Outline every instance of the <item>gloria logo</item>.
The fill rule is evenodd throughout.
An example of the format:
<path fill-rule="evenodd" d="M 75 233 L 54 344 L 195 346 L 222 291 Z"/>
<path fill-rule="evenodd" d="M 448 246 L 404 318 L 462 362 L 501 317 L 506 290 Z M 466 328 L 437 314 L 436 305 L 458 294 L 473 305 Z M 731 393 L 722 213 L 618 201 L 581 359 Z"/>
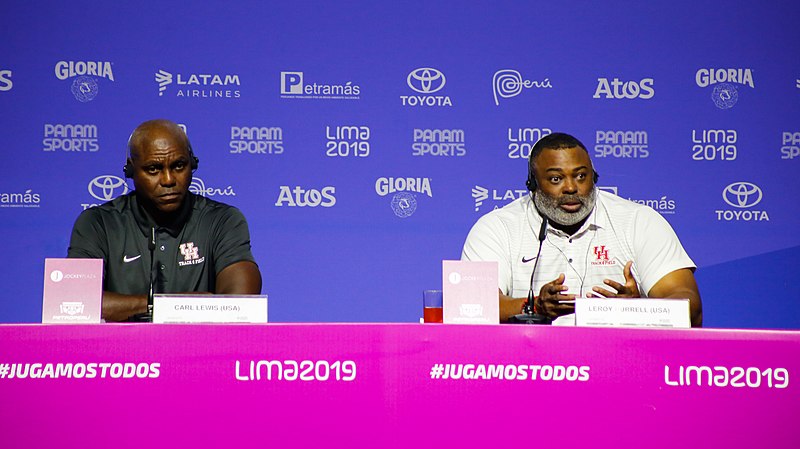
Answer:
<path fill-rule="evenodd" d="M 530 192 L 525 189 L 518 190 L 506 189 L 488 189 L 478 185 L 472 188 L 471 193 L 475 206 L 475 212 L 479 212 L 485 201 L 490 200 L 493 202 L 493 209 L 496 209 L 505 205 L 509 202 L 524 197 Z"/>
<path fill-rule="evenodd" d="M 200 98 L 204 99 L 217 98 L 237 99 L 241 97 L 241 91 L 237 88 L 242 85 L 238 74 L 212 74 L 194 73 L 182 74 L 180 73 L 174 74 L 160 68 L 155 74 L 155 80 L 158 85 L 158 95 L 163 96 L 167 91 L 167 87 L 174 83 L 177 87 L 174 96 L 181 98 Z"/>
<path fill-rule="evenodd" d="M 28 189 L 20 193 L 15 192 L 11 193 L 4 192 L 0 193 L 0 208 L 40 208 L 41 197 L 39 193 L 34 193 L 32 189 Z"/>
<path fill-rule="evenodd" d="M 231 126 L 230 139 L 229 145 L 231 154 L 281 154 L 284 152 L 283 141 L 283 130 L 279 127 L 265 127 Z"/>
<path fill-rule="evenodd" d="M 493 86 L 494 100 L 497 107 L 499 103 L 500 98 L 506 99 L 518 96 L 523 92 L 523 89 L 537 88 L 552 88 L 549 78 L 545 78 L 541 81 L 524 80 L 520 72 L 512 69 L 503 69 L 496 71 L 493 77 Z"/>
<path fill-rule="evenodd" d="M 407 77 L 407 84 L 410 89 L 422 95 L 400 95 L 402 106 L 424 106 L 428 107 L 443 106 L 452 106 L 452 102 L 449 96 L 435 95 L 431 95 L 442 90 L 446 83 L 446 77 L 442 72 L 434 68 L 426 67 L 418 68 L 410 72 Z"/>
<path fill-rule="evenodd" d="M 409 177 L 403 178 L 383 177 L 377 179 L 375 183 L 375 190 L 378 195 L 382 197 L 392 194 L 391 207 L 396 216 L 400 218 L 406 218 L 414 214 L 417 208 L 417 199 L 415 194 L 422 194 L 432 197 L 431 184 L 431 178 L 413 178 Z"/>
<path fill-rule="evenodd" d="M 60 150 L 66 152 L 95 152 L 99 151 L 98 129 L 96 125 L 88 124 L 44 124 L 43 150 L 50 152 Z"/>
<path fill-rule="evenodd" d="M 55 77 L 61 81 L 74 78 L 70 89 L 76 100 L 85 103 L 93 100 L 99 94 L 99 86 L 97 82 L 97 78 L 104 78 L 115 82 L 111 62 L 97 61 L 59 61 L 55 66 Z"/>
<path fill-rule="evenodd" d="M 726 204 L 736 209 L 730 210 L 717 210 L 716 212 L 718 221 L 769 221 L 768 213 L 764 210 L 757 210 L 753 208 L 761 203 L 763 197 L 763 193 L 760 187 L 755 184 L 748 182 L 741 181 L 730 184 L 723 189 L 722 197 Z"/>
<path fill-rule="evenodd" d="M 653 78 L 645 78 L 639 81 L 620 81 L 617 77 L 609 82 L 608 78 L 597 78 L 598 83 L 593 98 L 597 99 L 601 98 L 612 99 L 651 99 L 654 95 L 654 90 L 653 86 L 654 82 Z"/>
<path fill-rule="evenodd" d="M 704 88 L 714 86 L 712 91 L 711 98 L 715 105 L 721 109 L 728 109 L 733 107 L 738 102 L 739 92 L 736 84 L 747 86 L 754 89 L 754 83 L 751 69 L 733 68 L 726 69 L 702 68 L 696 72 L 696 83 L 698 87 Z"/>
<path fill-rule="evenodd" d="M 346 99 L 355 100 L 359 99 L 361 87 L 348 80 L 343 84 L 323 84 L 314 82 L 310 83 L 305 81 L 304 72 L 291 72 L 285 71 L 281 73 L 281 98 L 294 98 L 315 99 L 338 100 Z"/>
<path fill-rule="evenodd" d="M 335 186 L 326 186 L 320 190 L 314 189 L 308 189 L 298 186 L 292 188 L 288 186 L 280 186 L 280 193 L 275 205 L 279 207 L 285 206 L 290 207 L 333 207 L 336 203 L 335 190 Z"/>
<path fill-rule="evenodd" d="M 113 175 L 100 175 L 91 180 L 88 186 L 88 191 L 92 197 L 100 201 L 109 201 L 121 195 L 127 194 L 129 191 L 128 185 L 124 179 Z"/>
<path fill-rule="evenodd" d="M 208 188 L 202 178 L 194 177 L 193 178 L 188 189 L 192 193 L 206 197 L 221 196 L 236 196 L 233 187 L 229 185 L 224 189 L 209 187 Z"/>
<path fill-rule="evenodd" d="M 13 83 L 11 79 L 12 75 L 12 70 L 0 70 L 0 92 L 4 91 L 8 91 L 12 89 Z"/>

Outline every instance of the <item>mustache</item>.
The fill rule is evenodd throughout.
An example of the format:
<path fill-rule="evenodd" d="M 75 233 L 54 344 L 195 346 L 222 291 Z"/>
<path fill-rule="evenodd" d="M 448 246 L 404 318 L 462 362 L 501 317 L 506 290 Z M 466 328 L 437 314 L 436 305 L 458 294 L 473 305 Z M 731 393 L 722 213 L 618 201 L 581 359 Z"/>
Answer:
<path fill-rule="evenodd" d="M 580 203 L 584 205 L 586 204 L 587 197 L 574 194 L 572 195 L 568 195 L 560 196 L 557 200 L 557 205 L 563 205 L 569 203 Z"/>

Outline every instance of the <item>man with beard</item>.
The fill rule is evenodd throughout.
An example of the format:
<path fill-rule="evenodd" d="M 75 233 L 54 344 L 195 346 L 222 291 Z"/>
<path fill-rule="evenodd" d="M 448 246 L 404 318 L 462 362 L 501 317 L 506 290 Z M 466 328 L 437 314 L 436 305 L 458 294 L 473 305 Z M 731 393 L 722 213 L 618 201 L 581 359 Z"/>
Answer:
<path fill-rule="evenodd" d="M 186 134 L 176 123 L 161 119 L 144 122 L 135 129 L 128 142 L 128 158 L 123 169 L 125 176 L 133 179 L 135 191 L 81 213 L 73 228 L 68 254 L 71 258 L 99 258 L 104 260 L 102 316 L 106 321 L 146 321 L 151 277 L 154 284 L 154 293 L 179 293 L 202 292 L 221 294 L 260 294 L 262 283 L 260 272 L 251 252 L 249 229 L 245 218 L 238 209 L 189 192 L 193 173 L 198 164 Z"/>
<path fill-rule="evenodd" d="M 531 150 L 527 183 L 530 194 L 481 217 L 469 233 L 462 252 L 462 260 L 479 261 L 497 261 L 499 266 L 500 320 L 506 321 L 520 312 L 532 291 L 534 310 L 560 324 L 574 323 L 574 301 L 576 297 L 689 298 L 692 326 L 702 326 L 702 305 L 694 275 L 695 265 L 686 253 L 673 230 L 664 218 L 650 207 L 637 204 L 596 188 L 597 177 L 585 146 L 577 139 L 564 133 L 554 133 L 540 139 Z M 539 247 L 539 234 L 544 225 L 545 232 L 535 276 L 531 278 Z"/>

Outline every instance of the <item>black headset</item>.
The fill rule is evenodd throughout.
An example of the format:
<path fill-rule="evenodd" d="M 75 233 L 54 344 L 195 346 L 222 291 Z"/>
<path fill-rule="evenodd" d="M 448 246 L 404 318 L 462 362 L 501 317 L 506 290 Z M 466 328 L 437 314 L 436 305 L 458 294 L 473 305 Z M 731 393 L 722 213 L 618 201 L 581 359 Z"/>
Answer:
<path fill-rule="evenodd" d="M 131 140 L 133 136 L 132 133 L 128 140 L 127 151 L 128 153 L 125 165 L 123 167 L 123 172 L 126 178 L 132 178 L 134 173 L 134 168 L 131 162 Z M 190 159 L 190 166 L 193 173 L 197 169 L 199 164 L 199 159 L 195 155 L 192 146 L 187 136 L 186 141 L 187 145 Z"/>
<path fill-rule="evenodd" d="M 538 185 L 532 170 L 532 161 L 533 153 L 531 153 L 528 160 L 528 175 L 525 184 L 528 190 L 532 192 L 536 192 Z M 596 184 L 599 178 L 599 174 L 594 169 L 592 166 L 593 172 L 593 183 Z"/>

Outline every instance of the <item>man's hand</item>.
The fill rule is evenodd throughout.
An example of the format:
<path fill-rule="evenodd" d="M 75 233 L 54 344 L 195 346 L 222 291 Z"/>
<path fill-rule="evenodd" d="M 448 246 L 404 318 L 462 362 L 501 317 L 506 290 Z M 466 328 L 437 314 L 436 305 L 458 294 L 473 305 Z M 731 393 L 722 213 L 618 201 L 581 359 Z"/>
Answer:
<path fill-rule="evenodd" d="M 617 291 L 615 293 L 600 287 L 593 287 L 594 297 L 604 297 L 609 298 L 613 297 L 622 298 L 640 298 L 641 296 L 638 288 L 638 284 L 632 274 L 632 261 L 628 261 L 625 266 L 623 272 L 625 283 L 621 284 L 615 281 L 605 278 L 604 283 Z"/>
<path fill-rule="evenodd" d="M 574 302 L 566 303 L 562 303 L 565 301 L 574 301 L 576 297 L 574 294 L 567 294 L 568 287 L 564 285 L 566 277 L 564 273 L 560 273 L 558 278 L 542 286 L 539 293 L 539 297 L 535 301 L 536 306 L 535 311 L 552 319 L 554 319 L 560 316 L 574 313 Z"/>

